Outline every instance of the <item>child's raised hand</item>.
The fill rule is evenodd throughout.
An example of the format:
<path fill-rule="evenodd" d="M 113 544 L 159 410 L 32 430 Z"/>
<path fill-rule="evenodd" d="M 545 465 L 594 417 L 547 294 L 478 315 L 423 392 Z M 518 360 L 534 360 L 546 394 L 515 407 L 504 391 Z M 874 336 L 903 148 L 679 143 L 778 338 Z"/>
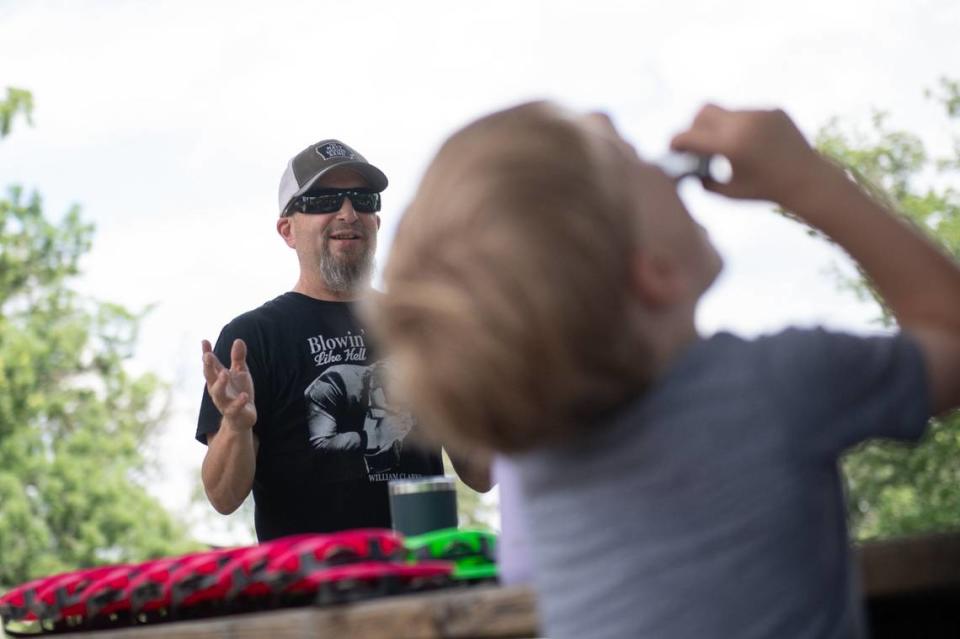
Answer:
<path fill-rule="evenodd" d="M 724 183 L 705 182 L 706 189 L 731 197 L 743 199 L 767 199 L 789 207 L 791 202 L 814 184 L 825 163 L 822 157 L 808 144 L 803 135 L 789 117 L 782 110 L 764 111 L 731 111 L 709 103 L 701 108 L 689 129 L 675 136 L 671 142 L 672 149 L 703 154 L 717 154 L 727 157 L 733 171 L 730 180 Z"/>

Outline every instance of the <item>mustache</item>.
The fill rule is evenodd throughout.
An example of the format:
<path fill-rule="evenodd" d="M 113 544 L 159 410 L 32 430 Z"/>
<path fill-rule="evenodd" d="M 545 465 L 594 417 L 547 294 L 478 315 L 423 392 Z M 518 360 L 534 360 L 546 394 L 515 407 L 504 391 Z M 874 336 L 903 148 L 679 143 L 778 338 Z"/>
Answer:
<path fill-rule="evenodd" d="M 339 234 L 347 233 L 356 235 L 363 239 L 368 239 L 369 233 L 362 225 L 358 224 L 342 223 L 328 228 L 324 234 L 327 239 Z"/>

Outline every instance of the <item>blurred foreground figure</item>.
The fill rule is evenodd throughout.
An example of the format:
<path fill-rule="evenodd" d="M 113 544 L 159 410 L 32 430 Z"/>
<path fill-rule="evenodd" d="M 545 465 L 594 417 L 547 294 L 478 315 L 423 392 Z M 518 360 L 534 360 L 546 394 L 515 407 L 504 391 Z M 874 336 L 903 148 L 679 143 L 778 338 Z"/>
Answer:
<path fill-rule="evenodd" d="M 874 436 L 915 442 L 930 416 L 960 404 L 960 268 L 921 235 L 867 196 L 836 167 L 813 150 L 789 118 L 781 111 L 731 111 L 707 105 L 672 142 L 673 150 L 726 156 L 733 170 L 729 183 L 704 182 L 706 188 L 732 198 L 774 201 L 834 239 L 865 269 L 900 323 L 901 333 L 878 338 L 796 328 L 749 341 L 727 333 L 701 338 L 693 322 L 697 303 L 721 270 L 721 258 L 678 197 L 673 179 L 637 155 L 602 114 L 575 115 L 547 103 L 530 103 L 485 117 L 451 136 L 433 160 L 396 236 L 386 273 L 379 328 L 425 424 L 444 434 L 506 453 L 519 470 L 545 635 L 556 638 L 854 637 L 866 633 L 847 531 L 838 458 L 846 449 Z"/>

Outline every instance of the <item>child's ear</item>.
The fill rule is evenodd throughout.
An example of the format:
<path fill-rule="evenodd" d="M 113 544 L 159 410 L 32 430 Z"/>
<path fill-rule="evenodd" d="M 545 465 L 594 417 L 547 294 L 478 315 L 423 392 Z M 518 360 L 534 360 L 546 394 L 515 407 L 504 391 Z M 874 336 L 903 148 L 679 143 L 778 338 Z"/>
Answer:
<path fill-rule="evenodd" d="M 293 230 L 292 219 L 290 216 L 286 216 L 278 218 L 276 225 L 277 231 L 284 240 L 288 247 L 295 248 L 296 244 Z"/>
<path fill-rule="evenodd" d="M 662 309 L 670 306 L 682 299 L 685 283 L 682 271 L 676 263 L 668 257 L 651 252 L 644 252 L 634 258 L 632 263 L 631 282 L 634 292 L 645 307 L 655 310 Z"/>

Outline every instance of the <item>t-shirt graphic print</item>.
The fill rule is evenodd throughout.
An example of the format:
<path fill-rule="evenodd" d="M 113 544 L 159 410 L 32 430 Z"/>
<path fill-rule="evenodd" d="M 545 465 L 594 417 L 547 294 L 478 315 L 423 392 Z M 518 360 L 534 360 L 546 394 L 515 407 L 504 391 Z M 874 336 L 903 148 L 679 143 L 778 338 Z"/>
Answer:
<path fill-rule="evenodd" d="M 410 412 L 391 409 L 387 397 L 387 364 L 381 361 L 368 366 L 341 364 L 330 366 L 308 386 L 304 393 L 307 407 L 307 420 L 311 443 L 318 449 L 336 450 L 355 447 L 359 444 L 363 451 L 363 462 L 369 479 L 373 481 L 384 480 L 399 476 L 399 469 L 404 440 L 413 428 L 414 420 Z"/>

